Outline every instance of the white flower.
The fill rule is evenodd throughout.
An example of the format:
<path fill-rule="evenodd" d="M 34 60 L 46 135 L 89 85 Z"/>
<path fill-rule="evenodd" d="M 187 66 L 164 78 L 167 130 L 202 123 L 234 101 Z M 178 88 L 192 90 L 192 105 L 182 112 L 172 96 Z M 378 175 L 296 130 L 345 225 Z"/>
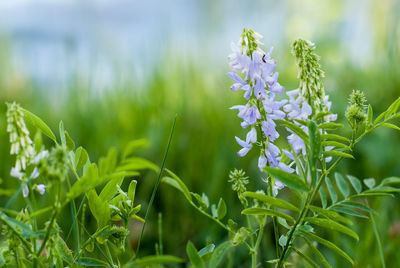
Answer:
<path fill-rule="evenodd" d="M 29 189 L 27 185 L 24 185 L 22 191 L 24 197 L 27 197 L 29 194 Z"/>
<path fill-rule="evenodd" d="M 42 150 L 44 151 L 39 152 L 31 162 L 33 164 L 38 164 L 40 160 L 48 156 L 48 151 L 46 150 Z"/>
<path fill-rule="evenodd" d="M 38 169 L 35 167 L 31 174 L 31 178 L 36 179 L 39 175 Z"/>
<path fill-rule="evenodd" d="M 47 185 L 42 184 L 38 184 L 40 185 L 36 185 L 35 188 L 42 196 L 45 192 L 46 186 Z"/>
<path fill-rule="evenodd" d="M 22 179 L 23 173 L 18 169 L 14 167 L 11 170 L 10 175 L 13 177 L 20 179 Z"/>

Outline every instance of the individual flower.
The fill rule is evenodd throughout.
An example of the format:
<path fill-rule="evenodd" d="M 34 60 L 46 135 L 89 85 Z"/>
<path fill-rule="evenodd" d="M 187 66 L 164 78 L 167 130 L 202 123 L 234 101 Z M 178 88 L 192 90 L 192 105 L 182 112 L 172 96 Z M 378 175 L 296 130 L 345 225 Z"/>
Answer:
<path fill-rule="evenodd" d="M 279 181 L 280 180 L 275 179 L 273 183 L 272 190 L 273 195 L 275 198 L 278 194 L 278 190 L 279 190 L 283 189 L 286 185 Z"/>
<path fill-rule="evenodd" d="M 29 193 L 29 189 L 27 185 L 25 184 L 22 189 L 23 196 L 26 198 L 27 196 L 28 198 Z"/>
<path fill-rule="evenodd" d="M 35 186 L 35 190 L 37 191 L 42 195 L 45 193 L 46 185 L 42 184 L 37 185 Z"/>

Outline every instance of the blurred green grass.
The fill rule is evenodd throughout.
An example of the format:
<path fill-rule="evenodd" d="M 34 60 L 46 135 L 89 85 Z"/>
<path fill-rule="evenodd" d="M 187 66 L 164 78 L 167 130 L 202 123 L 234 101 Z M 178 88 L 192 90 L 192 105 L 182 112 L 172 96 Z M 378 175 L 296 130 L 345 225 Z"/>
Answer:
<path fill-rule="evenodd" d="M 15 101 L 39 116 L 55 131 L 61 119 L 77 145 L 87 149 L 93 162 L 105 154 L 110 147 L 121 149 L 132 139 L 145 138 L 150 141 L 150 147 L 138 152 L 159 165 L 168 137 L 169 128 L 175 115 L 179 116 L 166 166 L 180 176 L 193 192 L 206 192 L 214 204 L 222 196 L 227 202 L 230 214 L 238 220 L 240 216 L 240 205 L 231 190 L 227 179 L 229 171 L 234 168 L 244 168 L 250 177 L 252 190 L 265 188 L 256 166 L 256 152 L 251 152 L 248 157 L 241 159 L 235 154 L 239 148 L 233 136 L 243 136 L 245 132 L 240 126 L 236 113 L 227 108 L 242 102 L 242 97 L 229 91 L 230 82 L 225 73 L 228 69 L 222 70 L 191 59 L 181 60 L 168 54 L 154 69 L 152 78 L 140 87 L 130 80 L 119 81 L 112 89 L 99 93 L 90 89 L 93 81 L 80 77 L 78 72 L 68 79 L 67 90 L 39 87 L 35 82 L 15 71 L 11 76 L 0 75 L 0 102 Z M 321 55 L 326 74 L 326 88 L 333 102 L 333 109 L 342 121 L 348 95 L 353 88 L 364 90 L 376 113 L 383 111 L 400 93 L 400 67 L 398 54 L 391 56 L 380 50 L 384 56 L 378 63 L 360 68 L 345 61 L 338 65 L 329 60 L 333 43 L 328 40 L 318 45 L 317 53 Z M 163 212 L 164 252 L 184 257 L 186 241 L 190 239 L 200 247 L 208 240 L 217 243 L 227 238 L 223 231 L 189 207 L 181 195 L 176 190 L 161 184 L 145 237 L 142 254 L 153 253 L 157 237 L 156 216 L 158 212 Z M 390 129 L 381 129 L 366 138 L 356 149 L 357 161 L 347 160 L 340 171 L 363 178 L 375 177 L 378 181 L 388 176 L 400 174 L 399 154 L 400 142 L 400 133 Z M 400 261 L 397 251 L 400 245 L 400 215 L 399 198 L 375 199 L 371 206 L 380 212 L 377 220 L 389 268 Z M 361 241 L 358 246 L 353 241 L 327 233 L 358 260 L 355 267 L 379 267 L 379 257 L 370 222 L 358 219 L 355 229 L 360 233 Z M 1 153 L 0 176 L 4 180 L 0 187 L 16 189 L 19 183 L 8 175 L 13 159 L 8 155 L 9 147 L 5 121 L 5 105 L 0 105 L 0 149 Z M 281 82 L 288 90 L 296 88 L 296 70 L 288 47 L 279 49 L 287 56 L 277 58 Z M 157 175 L 146 171 L 139 180 L 138 198 L 145 209 Z M 269 238 L 273 234 L 268 231 L 263 247 L 263 257 L 273 257 Z M 326 251 L 328 257 L 336 267 L 347 267 L 348 263 Z M 234 262 L 245 266 L 246 256 L 236 249 Z M 1 61 L 1 66 L 7 66 L 7 47 L 0 54 L 4 56 Z M 135 238 L 139 230 L 137 225 L 133 225 L 131 231 Z M 0 198 L 1 204 L 5 204 L 7 197 Z M 62 222 L 67 227 L 69 222 Z"/>

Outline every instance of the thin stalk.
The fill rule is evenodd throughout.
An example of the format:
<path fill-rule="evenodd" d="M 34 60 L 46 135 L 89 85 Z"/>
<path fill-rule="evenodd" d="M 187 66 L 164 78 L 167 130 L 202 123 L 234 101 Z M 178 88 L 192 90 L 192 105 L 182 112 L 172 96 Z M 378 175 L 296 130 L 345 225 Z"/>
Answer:
<path fill-rule="evenodd" d="M 111 267 L 114 267 L 114 264 L 111 252 L 110 253 L 109 244 L 108 246 L 109 241 L 106 241 L 104 245 L 109 259 L 111 263 Z"/>
<path fill-rule="evenodd" d="M 303 217 L 307 211 L 308 203 L 309 198 L 310 200 L 310 193 L 312 192 L 309 192 L 307 196 L 307 200 L 302 209 L 300 213 L 300 214 L 296 220 L 295 224 L 292 227 L 289 233 L 287 241 L 282 253 L 279 259 L 277 266 L 278 268 L 282 267 L 285 256 L 289 248 L 294 232 L 301 221 L 302 221 Z"/>
<path fill-rule="evenodd" d="M 51 220 L 47 228 L 44 240 L 43 241 L 40 248 L 39 247 L 39 251 L 37 251 L 35 255 L 38 256 L 40 256 L 41 253 L 45 247 L 46 244 L 49 238 L 52 227 L 58 213 L 58 209 L 56 207 L 56 209 L 53 213 Z"/>
<path fill-rule="evenodd" d="M 382 267 L 382 268 L 386 268 L 385 260 L 384 255 L 383 248 L 380 237 L 376 222 L 375 221 L 374 217 L 372 213 L 373 212 L 369 212 L 369 216 L 370 216 L 374 232 L 378 247 L 379 251 L 380 259 Z M 367 199 L 366 202 L 367 206 L 369 206 L 368 201 Z"/>
<path fill-rule="evenodd" d="M 163 247 L 162 230 L 162 213 L 159 213 L 158 216 L 158 227 L 159 243 L 159 251 L 160 255 L 163 255 Z"/>
<path fill-rule="evenodd" d="M 14 249 L 14 256 L 17 268 L 21 267 L 20 266 L 19 259 L 17 255 L 17 251 L 18 250 Z"/>
<path fill-rule="evenodd" d="M 276 216 L 273 216 L 272 219 L 273 226 L 274 232 L 275 247 L 276 253 L 277 258 L 279 258 L 280 254 L 279 237 L 279 231 L 278 227 L 277 220 Z M 269 177 L 268 180 L 268 194 L 269 196 L 273 196 L 272 190 L 272 186 L 271 177 Z M 271 209 L 275 210 L 274 208 Z"/>
<path fill-rule="evenodd" d="M 253 248 L 252 261 L 252 267 L 255 268 L 257 265 L 257 256 L 261 242 L 263 235 L 265 224 L 266 223 L 262 223 L 261 225 L 260 223 L 259 231 L 256 242 Z"/>
<path fill-rule="evenodd" d="M 154 185 L 149 204 L 148 205 L 145 215 L 145 217 L 140 236 L 139 238 L 135 256 L 138 256 L 140 248 L 140 245 L 143 237 L 144 231 L 148 216 L 154 200 L 156 192 L 158 188 L 160 181 L 162 173 L 164 169 L 165 164 L 169 149 L 171 143 L 172 137 L 174 131 L 177 115 L 175 115 L 171 129 L 168 142 L 165 153 L 163 158 L 162 163 L 157 180 L 155 185 Z"/>

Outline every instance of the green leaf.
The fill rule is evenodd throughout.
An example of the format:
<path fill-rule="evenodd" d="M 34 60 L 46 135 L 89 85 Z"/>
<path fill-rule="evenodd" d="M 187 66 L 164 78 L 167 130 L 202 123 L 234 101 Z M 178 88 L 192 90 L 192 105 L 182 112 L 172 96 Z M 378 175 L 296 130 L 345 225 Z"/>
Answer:
<path fill-rule="evenodd" d="M 191 241 L 188 241 L 186 248 L 186 251 L 191 263 L 194 268 L 204 268 L 205 266 L 204 262 L 203 261 L 197 250 Z"/>
<path fill-rule="evenodd" d="M 307 237 L 303 236 L 303 237 L 307 244 L 314 254 L 320 261 L 323 265 L 323 266 L 327 268 L 331 268 L 331 266 L 327 261 L 323 255 L 313 244 Z"/>
<path fill-rule="evenodd" d="M 342 223 L 352 225 L 352 222 L 348 219 L 335 212 L 331 210 L 325 209 L 318 207 L 310 205 L 309 208 L 313 211 L 321 215 L 331 219 L 335 221 L 342 222 Z"/>
<path fill-rule="evenodd" d="M 206 206 L 207 209 L 209 206 L 210 205 L 208 196 L 203 192 L 201 198 L 204 203 Z"/>
<path fill-rule="evenodd" d="M 182 259 L 174 256 L 166 255 L 156 255 L 152 256 L 147 256 L 136 260 L 128 264 L 127 267 L 133 267 L 131 268 L 138 266 L 142 267 L 144 266 L 148 266 L 160 264 L 167 264 L 182 263 L 185 261 Z"/>
<path fill-rule="evenodd" d="M 343 124 L 336 123 L 332 122 L 325 122 L 327 123 L 323 123 L 319 125 L 318 124 L 318 128 L 323 129 L 328 129 L 332 130 L 340 128 L 344 127 L 343 126 Z"/>
<path fill-rule="evenodd" d="M 341 206 L 344 206 L 352 208 L 356 208 L 366 212 L 373 213 L 377 214 L 377 212 L 370 208 L 364 205 L 357 202 L 350 201 L 346 201 L 341 203 Z"/>
<path fill-rule="evenodd" d="M 394 113 L 396 113 L 399 107 L 400 103 L 400 97 L 394 101 L 389 107 L 386 111 L 385 114 L 385 119 L 387 119 Z"/>
<path fill-rule="evenodd" d="M 88 155 L 87 151 L 82 147 L 80 147 L 76 150 L 75 155 L 75 169 L 78 170 L 84 167 L 84 166 L 87 162 L 89 158 Z"/>
<path fill-rule="evenodd" d="M 300 256 L 311 266 L 309 267 L 319 268 L 319 266 L 309 257 L 304 254 L 299 250 L 292 246 L 291 248 Z"/>
<path fill-rule="evenodd" d="M 375 125 L 381 121 L 382 118 L 383 120 L 384 115 L 385 117 L 386 112 L 387 111 L 383 112 L 375 119 L 374 124 Z"/>
<path fill-rule="evenodd" d="M 357 193 L 360 193 L 362 190 L 362 185 L 359 179 L 351 175 L 346 175 L 346 176 Z"/>
<path fill-rule="evenodd" d="M 214 251 L 212 255 L 209 263 L 209 267 L 211 267 L 216 268 L 222 260 L 224 256 L 227 252 L 233 245 L 231 241 L 226 241 L 219 245 Z"/>
<path fill-rule="evenodd" d="M 347 142 L 349 142 L 351 141 L 347 138 L 339 135 L 333 134 L 322 134 L 321 137 L 322 140 L 339 140 Z"/>
<path fill-rule="evenodd" d="M 211 207 L 211 213 L 214 218 L 218 218 L 218 213 L 217 208 L 215 204 L 212 204 Z"/>
<path fill-rule="evenodd" d="M 322 187 L 319 189 L 319 193 L 321 200 L 321 204 L 323 208 L 326 208 L 327 204 L 327 201 L 325 193 Z"/>
<path fill-rule="evenodd" d="M 23 113 L 24 113 L 24 118 L 25 118 L 38 128 L 46 135 L 50 138 L 56 143 L 57 143 L 56 138 L 52 131 L 51 130 L 44 122 L 44 121 L 37 116 L 27 110 L 26 110 L 23 108 L 21 108 Z"/>
<path fill-rule="evenodd" d="M 355 195 L 349 197 L 350 199 L 362 197 L 370 197 L 375 196 L 373 197 L 384 196 L 391 196 L 393 195 L 389 193 L 379 192 L 365 192 Z"/>
<path fill-rule="evenodd" d="M 333 243 L 318 236 L 309 232 L 303 231 L 304 230 L 299 230 L 302 234 L 319 243 L 329 248 L 338 254 L 342 256 L 347 260 L 353 265 L 354 263 L 352 259 L 342 250 Z"/>
<path fill-rule="evenodd" d="M 117 171 L 134 170 L 150 169 L 155 171 L 156 172 L 160 171 L 159 170 L 158 166 L 146 159 L 137 157 L 126 158 L 117 168 Z"/>
<path fill-rule="evenodd" d="M 291 210 L 297 212 L 299 212 L 299 209 L 293 205 L 283 200 L 270 196 L 261 193 L 249 192 L 244 192 L 243 195 L 266 203 L 266 204 L 279 208 Z"/>
<path fill-rule="evenodd" d="M 332 203 L 336 203 L 338 196 L 337 198 L 337 194 L 332 184 L 330 179 L 328 178 L 330 177 L 326 177 L 325 180 L 326 186 L 327 184 L 328 191 L 332 201 Z"/>
<path fill-rule="evenodd" d="M 106 157 L 102 157 L 99 162 L 99 172 L 100 176 L 103 176 L 107 174 L 111 173 L 115 171 L 123 171 L 136 170 L 134 169 L 128 169 L 130 168 L 124 169 L 116 170 L 117 162 L 117 158 L 118 154 L 116 149 L 114 148 L 110 148 L 108 152 Z"/>
<path fill-rule="evenodd" d="M 302 191 L 307 192 L 309 191 L 308 185 L 301 179 L 297 175 L 289 173 L 277 168 L 265 167 L 264 170 L 265 171 L 272 176 L 276 178 L 289 187 L 293 189 Z"/>
<path fill-rule="evenodd" d="M 322 118 L 327 115 L 332 114 L 332 112 L 328 112 L 330 111 L 326 112 L 318 112 L 316 116 L 315 115 L 315 120 L 317 120 L 321 118 Z"/>
<path fill-rule="evenodd" d="M 289 121 L 283 120 L 277 120 L 280 122 L 286 127 L 292 131 L 298 136 L 299 136 L 307 145 L 309 141 L 308 136 L 301 127 L 300 127 L 293 123 Z"/>
<path fill-rule="evenodd" d="M 98 226 L 98 229 L 100 229 L 108 224 L 111 218 L 111 213 L 110 208 L 107 202 L 101 199 L 97 194 L 95 190 L 90 190 L 87 195 L 89 206 L 90 209 L 97 222 Z"/>
<path fill-rule="evenodd" d="M 226 215 L 227 209 L 225 201 L 221 198 L 220 198 L 217 208 L 217 218 L 220 220 Z"/>
<path fill-rule="evenodd" d="M 372 124 L 373 116 L 373 110 L 371 105 L 369 104 L 368 108 L 367 121 L 367 126 L 370 126 Z"/>
<path fill-rule="evenodd" d="M 203 200 L 201 196 L 199 194 L 191 192 L 191 195 L 196 199 L 202 210 L 205 210 L 203 211 L 207 210 L 208 206 Z"/>
<path fill-rule="evenodd" d="M 285 219 L 286 220 L 293 222 L 295 221 L 292 217 L 288 215 L 281 212 L 269 209 L 263 208 L 246 208 L 248 209 L 244 209 L 241 213 L 247 215 L 264 215 L 280 217 Z"/>
<path fill-rule="evenodd" d="M 378 126 L 390 128 L 397 130 L 400 130 L 400 127 L 397 126 L 393 124 L 389 123 L 383 123 Z"/>
<path fill-rule="evenodd" d="M 100 266 L 104 267 L 108 265 L 107 263 L 101 260 L 89 257 L 80 257 L 79 259 L 75 261 L 75 263 L 86 266 Z"/>
<path fill-rule="evenodd" d="M 382 181 L 380 185 L 383 186 L 394 184 L 400 184 L 400 178 L 398 177 L 389 177 L 387 178 L 386 178 Z"/>
<path fill-rule="evenodd" d="M 135 195 L 137 182 L 136 180 L 132 180 L 129 185 L 128 190 L 128 196 L 129 200 L 131 200 L 133 202 L 135 198 Z"/>
<path fill-rule="evenodd" d="M 334 221 L 326 219 L 306 217 L 304 220 L 321 227 L 327 229 L 340 232 L 345 234 L 354 238 L 358 241 L 359 239 L 358 235 L 355 232 L 348 228 Z"/>
<path fill-rule="evenodd" d="M 335 173 L 335 175 L 336 183 L 338 187 L 342 194 L 345 198 L 349 196 L 350 192 L 350 190 L 346 182 L 343 177 L 340 173 Z"/>
<path fill-rule="evenodd" d="M 73 264 L 74 262 L 74 258 L 71 251 L 68 247 L 64 240 L 59 236 L 57 236 L 56 243 L 56 247 L 58 252 L 60 253 L 62 260 L 70 264 Z"/>
<path fill-rule="evenodd" d="M 332 150 L 330 151 L 324 151 L 323 150 L 322 155 L 327 156 L 335 156 L 339 157 L 350 158 L 355 159 L 351 154 L 339 151 Z"/>
<path fill-rule="evenodd" d="M 142 148 L 148 147 L 149 143 L 146 139 L 137 139 L 139 140 L 134 140 L 129 142 L 125 147 L 123 154 L 123 157 L 124 159 L 129 156 L 135 151 Z"/>
<path fill-rule="evenodd" d="M 376 192 L 388 192 L 388 193 L 392 192 L 392 193 L 396 192 L 400 192 L 400 188 L 396 188 L 388 186 L 377 186 L 377 187 L 370 189 L 366 191 L 365 192 L 365 193 Z"/>
<path fill-rule="evenodd" d="M 68 194 L 67 193 L 67 198 L 68 200 L 72 200 L 84 193 L 88 192 L 88 191 L 96 186 L 99 180 L 98 174 L 98 170 L 96 164 L 92 163 L 94 164 L 89 165 L 87 169 L 86 170 L 85 175 L 83 176 L 77 181 L 75 183 L 71 188 Z"/>
<path fill-rule="evenodd" d="M 332 141 L 324 141 L 320 144 L 324 147 L 327 146 L 333 146 L 338 148 L 342 148 L 346 149 L 350 151 L 351 150 L 350 147 L 340 142 Z"/>
<path fill-rule="evenodd" d="M 341 206 L 337 207 L 335 207 L 331 209 L 345 214 L 346 214 L 357 217 L 364 218 L 368 218 L 368 217 L 360 213 L 344 207 L 339 207 Z"/>
<path fill-rule="evenodd" d="M 214 244 L 210 244 L 206 246 L 200 250 L 198 251 L 200 252 L 198 252 L 201 257 L 202 257 L 207 254 L 213 252 L 215 248 L 215 245 Z"/>
<path fill-rule="evenodd" d="M 67 151 L 71 151 L 74 150 L 75 147 L 75 143 L 74 142 L 67 131 L 65 131 L 66 145 Z"/>
<path fill-rule="evenodd" d="M 172 177 L 169 178 L 173 180 L 177 183 L 176 185 L 168 183 L 173 186 L 182 192 L 185 196 L 190 202 L 192 201 L 192 197 L 189 190 L 188 189 L 181 179 L 175 174 L 171 171 L 167 169 L 164 170 Z M 170 180 L 163 178 L 162 181 L 167 183 L 171 181 L 172 180 Z"/>
<path fill-rule="evenodd" d="M 278 241 L 279 245 L 282 247 L 286 246 L 287 242 L 287 236 L 285 235 L 281 235 Z"/>
<path fill-rule="evenodd" d="M 59 131 L 61 142 L 62 145 L 66 145 L 65 129 L 64 126 L 62 119 L 59 124 Z"/>
<path fill-rule="evenodd" d="M 376 184 L 375 179 L 373 178 L 366 178 L 368 179 L 364 179 L 363 181 L 366 186 L 370 189 L 374 187 Z"/>
<path fill-rule="evenodd" d="M 118 185 L 121 185 L 124 179 L 124 176 L 117 176 L 109 181 L 102 190 L 99 196 L 102 200 L 107 201 L 112 199 L 116 194 L 118 190 Z"/>

